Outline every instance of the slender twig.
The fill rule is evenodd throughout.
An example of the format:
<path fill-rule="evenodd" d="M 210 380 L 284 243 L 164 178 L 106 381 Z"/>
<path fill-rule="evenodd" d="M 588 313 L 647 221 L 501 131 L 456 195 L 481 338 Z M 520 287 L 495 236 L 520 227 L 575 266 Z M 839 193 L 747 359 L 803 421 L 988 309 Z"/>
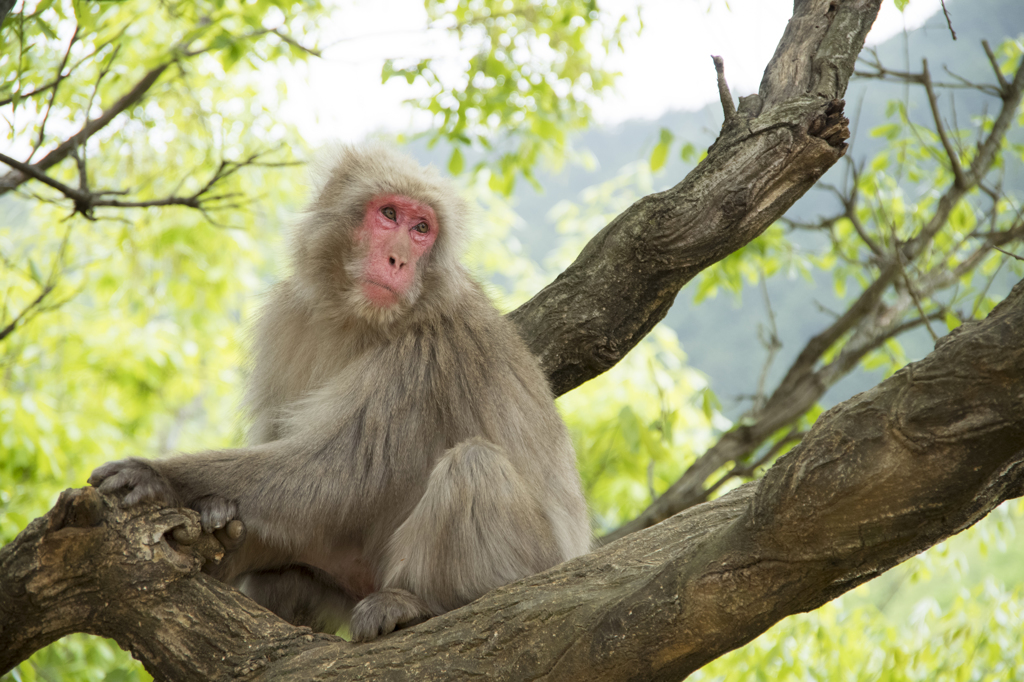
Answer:
<path fill-rule="evenodd" d="M 85 192 L 89 192 L 89 184 L 86 165 L 85 150 L 84 144 L 82 147 L 72 150 L 71 157 L 75 160 L 79 176 L 79 190 Z"/>
<path fill-rule="evenodd" d="M 923 74 L 897 70 L 883 66 L 874 51 L 865 50 L 873 55 L 871 59 L 863 57 L 859 58 L 858 62 L 874 70 L 872 71 L 855 70 L 853 76 L 866 79 L 897 81 L 902 83 L 921 84 L 923 79 Z M 944 67 L 945 71 L 958 82 L 947 82 L 933 81 L 933 87 L 952 90 L 961 89 L 975 90 L 986 94 L 999 97 L 1007 86 L 1005 79 L 1000 72 L 998 76 L 1003 88 L 987 83 L 974 83 L 958 75 Z"/>
<path fill-rule="evenodd" d="M 949 160 L 957 185 L 961 188 L 966 188 L 968 184 L 962 167 L 960 163 L 960 157 L 956 153 L 950 141 L 938 107 L 937 99 L 929 71 L 927 58 L 923 62 L 922 84 L 925 89 L 935 124 L 937 133 Z"/>
<path fill-rule="evenodd" d="M 975 299 L 971 314 L 971 318 L 974 318 L 977 314 L 982 304 L 986 299 L 988 291 L 1005 264 L 1010 261 L 1001 258 L 993 272 L 988 277 L 985 285 L 982 290 Z"/>
<path fill-rule="evenodd" d="M 987 40 L 980 41 L 987 56 L 1002 90 L 1004 92 L 1010 87 L 1000 68 L 997 60 Z"/>
<path fill-rule="evenodd" d="M 907 260 L 901 248 L 896 229 L 895 223 L 890 221 L 888 225 L 892 234 L 893 246 L 896 260 L 899 265 L 901 277 L 905 284 L 908 292 L 912 299 L 927 329 L 933 340 L 937 342 L 939 338 L 928 320 L 928 316 L 924 309 L 923 303 L 916 289 L 907 272 Z"/>
<path fill-rule="evenodd" d="M 952 26 L 951 17 L 944 0 L 939 0 L 950 32 L 953 40 L 955 41 L 957 37 L 956 33 Z"/>
<path fill-rule="evenodd" d="M 45 131 L 47 123 L 58 93 L 60 85 L 71 73 L 64 74 L 71 51 L 77 39 L 80 29 L 77 23 L 74 32 L 71 37 L 60 64 L 57 70 L 56 78 L 48 100 L 43 118 L 40 124 L 36 141 L 28 157 L 29 162 L 43 144 L 45 137 Z"/>
<path fill-rule="evenodd" d="M 724 59 L 720 56 L 712 55 L 715 68 L 720 99 L 724 114 L 724 121 L 723 126 L 728 125 L 736 115 L 736 109 L 724 73 Z"/>
<path fill-rule="evenodd" d="M 110 57 L 102 67 L 95 81 L 85 112 L 87 124 L 90 120 L 92 107 L 102 81 L 110 70 L 121 48 L 119 43 L 112 51 Z"/>
<path fill-rule="evenodd" d="M 997 251 L 1019 261 L 1024 261 L 1024 257 L 1011 253 L 1002 249 L 998 247 L 992 247 Z"/>
<path fill-rule="evenodd" d="M 761 340 L 767 350 L 768 354 L 759 377 L 754 403 L 754 410 L 761 410 L 767 397 L 765 387 L 769 371 L 778 352 L 783 347 L 778 335 L 776 320 L 767 288 L 765 274 L 762 270 L 760 281 L 760 287 L 768 317 L 769 328 L 767 339 Z"/>
<path fill-rule="evenodd" d="M 278 28 L 272 29 L 268 32 L 276 36 L 286 43 L 300 50 L 318 58 L 322 57 L 321 51 L 303 45 L 293 38 L 282 31 Z"/>
<path fill-rule="evenodd" d="M 762 455 L 748 464 L 742 465 L 736 462 L 731 469 L 725 473 L 717 480 L 705 489 L 703 499 L 708 499 L 712 493 L 730 479 L 740 477 L 752 475 L 756 469 L 772 459 L 788 444 L 802 440 L 807 433 L 794 426 L 789 432 L 777 441 Z"/>
<path fill-rule="evenodd" d="M 26 320 L 35 309 L 39 308 L 46 297 L 52 292 L 54 287 L 51 284 L 43 287 L 38 296 L 13 318 L 11 322 L 0 330 L 0 342 L 13 332 L 20 323 Z"/>

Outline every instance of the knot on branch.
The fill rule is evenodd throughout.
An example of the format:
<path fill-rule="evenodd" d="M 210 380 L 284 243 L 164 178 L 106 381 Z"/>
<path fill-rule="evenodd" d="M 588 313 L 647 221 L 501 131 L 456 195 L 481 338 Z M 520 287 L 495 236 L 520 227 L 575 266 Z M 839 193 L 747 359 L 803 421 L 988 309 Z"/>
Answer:
<path fill-rule="evenodd" d="M 125 508 L 117 496 L 103 494 L 93 487 L 65 490 L 47 517 L 47 527 L 39 539 L 43 546 L 63 557 L 76 556 L 80 559 L 73 562 L 41 562 L 55 573 L 50 577 L 57 580 L 77 578 L 82 572 L 81 559 L 92 566 L 85 573 L 96 576 L 112 571 L 121 577 L 111 583 L 127 582 L 135 585 L 147 583 L 164 584 L 182 577 L 191 576 L 220 562 L 226 549 L 215 535 L 202 531 L 198 513 L 190 509 L 162 508 L 151 503 Z M 58 575 L 68 571 L 68 576 Z"/>
<path fill-rule="evenodd" d="M 826 105 L 825 109 L 811 120 L 808 129 L 809 135 L 823 139 L 831 146 L 839 150 L 841 154 L 845 152 L 848 145 L 844 142 L 850 137 L 849 124 L 849 119 L 844 116 L 844 99 L 834 99 Z"/>
<path fill-rule="evenodd" d="M 78 528 L 88 528 L 98 526 L 103 519 L 105 507 L 101 494 L 93 488 L 67 489 L 61 493 L 55 506 L 46 517 L 49 532 L 55 532 L 67 527 Z"/>

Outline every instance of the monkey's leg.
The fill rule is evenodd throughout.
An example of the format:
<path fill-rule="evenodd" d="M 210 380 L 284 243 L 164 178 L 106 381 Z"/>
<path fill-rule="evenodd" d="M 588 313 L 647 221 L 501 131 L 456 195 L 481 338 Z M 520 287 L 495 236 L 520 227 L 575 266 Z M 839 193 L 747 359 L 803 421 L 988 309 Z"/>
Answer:
<path fill-rule="evenodd" d="M 354 601 L 331 582 L 330 578 L 321 575 L 314 569 L 303 566 L 290 566 L 279 569 L 258 571 L 245 574 L 236 582 L 236 586 L 244 593 L 285 620 L 297 626 L 307 626 L 317 631 L 333 634 L 348 620 Z"/>
<path fill-rule="evenodd" d="M 382 589 L 359 602 L 353 612 L 351 629 L 354 640 L 364 641 L 464 605 L 496 587 L 553 566 L 562 559 L 549 522 L 535 496 L 500 448 L 480 438 L 463 442 L 448 451 L 433 469 L 423 498 L 391 538 L 384 566 Z"/>

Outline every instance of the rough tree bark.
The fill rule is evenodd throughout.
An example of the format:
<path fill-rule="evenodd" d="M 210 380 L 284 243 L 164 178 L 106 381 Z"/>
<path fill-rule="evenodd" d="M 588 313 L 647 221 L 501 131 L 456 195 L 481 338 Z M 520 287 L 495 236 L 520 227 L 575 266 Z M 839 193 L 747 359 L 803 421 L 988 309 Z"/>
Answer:
<path fill-rule="evenodd" d="M 110 636 L 140 659 L 159 680 L 282 679 L 550 679 L 554 680 L 677 679 L 749 640 L 787 614 L 812 609 L 980 519 L 1000 502 L 1024 491 L 1024 284 L 983 322 L 960 327 L 927 358 L 822 416 L 811 433 L 761 480 L 561 566 L 492 592 L 466 607 L 375 642 L 358 645 L 290 626 L 199 570 L 217 551 L 190 510 L 124 509 L 92 489 L 68 490 L 50 513 L 34 522 L 0 553 L 0 670 L 7 670 L 42 646 L 73 631 Z M 674 189 L 639 201 L 597 236 L 564 275 L 513 315 L 561 394 L 615 364 L 664 314 L 681 286 L 701 269 L 755 238 L 843 154 L 846 131 L 838 103 L 881 0 L 797 0 L 793 17 L 757 96 L 744 99 L 704 162 Z"/>

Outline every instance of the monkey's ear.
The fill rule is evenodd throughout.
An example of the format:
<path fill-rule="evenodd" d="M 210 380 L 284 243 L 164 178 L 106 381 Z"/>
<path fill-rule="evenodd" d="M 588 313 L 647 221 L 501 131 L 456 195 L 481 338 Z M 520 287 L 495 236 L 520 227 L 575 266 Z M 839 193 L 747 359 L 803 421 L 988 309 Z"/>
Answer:
<path fill-rule="evenodd" d="M 338 170 L 346 168 L 350 165 L 346 162 L 353 153 L 353 148 L 345 143 L 335 140 L 326 143 L 311 156 L 308 165 L 308 176 L 310 187 L 310 197 L 317 198 L 322 194 L 327 184 L 333 177 L 337 177 Z"/>

